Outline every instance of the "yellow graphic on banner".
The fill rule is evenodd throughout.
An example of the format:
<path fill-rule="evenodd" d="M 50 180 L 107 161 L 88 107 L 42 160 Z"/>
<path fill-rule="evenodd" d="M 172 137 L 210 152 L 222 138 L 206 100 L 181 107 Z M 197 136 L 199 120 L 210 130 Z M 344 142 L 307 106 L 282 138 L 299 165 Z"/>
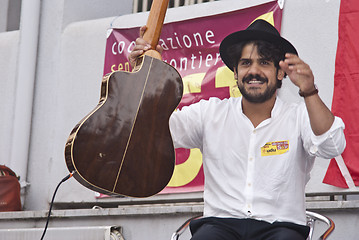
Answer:
<path fill-rule="evenodd" d="M 188 159 L 183 163 L 176 165 L 171 179 L 167 186 L 170 187 L 176 187 L 183 186 L 191 182 L 198 174 L 201 168 L 202 164 L 202 155 L 199 149 L 195 148 L 190 150 L 190 155 Z"/>
<path fill-rule="evenodd" d="M 254 20 L 253 19 L 252 23 L 257 20 L 260 19 L 266 20 L 268 22 L 274 26 L 275 26 L 274 21 L 274 12 L 272 11 L 273 12 L 269 12 L 262 15 L 258 17 Z"/>
<path fill-rule="evenodd" d="M 184 92 L 183 90 L 183 95 L 193 93 L 201 93 L 201 88 L 202 82 L 204 78 L 206 73 L 198 73 L 194 74 L 188 75 L 182 78 L 183 82 Z"/>
<path fill-rule="evenodd" d="M 289 141 L 277 141 L 275 142 L 270 142 L 266 143 L 262 148 L 261 146 L 261 156 L 270 156 L 283 154 L 289 151 Z"/>
<path fill-rule="evenodd" d="M 241 96 L 241 94 L 239 90 L 237 85 L 237 81 L 234 79 L 234 75 L 232 71 L 227 67 L 225 66 L 226 67 L 221 67 L 217 69 L 215 79 L 215 87 L 218 88 L 225 87 L 229 87 L 229 91 L 230 97 L 237 97 Z"/>

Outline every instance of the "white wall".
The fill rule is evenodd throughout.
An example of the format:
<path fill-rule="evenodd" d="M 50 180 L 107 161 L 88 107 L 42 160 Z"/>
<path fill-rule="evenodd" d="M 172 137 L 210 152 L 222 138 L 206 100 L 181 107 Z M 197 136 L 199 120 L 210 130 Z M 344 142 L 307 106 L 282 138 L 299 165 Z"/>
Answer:
<path fill-rule="evenodd" d="M 31 184 L 26 195 L 25 209 L 30 210 L 47 209 L 53 192 L 58 182 L 68 173 L 64 158 L 64 145 L 71 130 L 79 120 L 97 105 L 99 98 L 107 30 L 111 23 L 119 27 L 141 26 L 145 24 L 148 15 L 142 13 L 117 17 L 132 11 L 132 0 L 115 0 L 42 0 L 41 17 L 32 123 L 28 173 L 27 180 Z M 340 0 L 286 0 L 282 19 L 282 35 L 291 41 L 297 48 L 301 57 L 311 65 L 322 98 L 327 105 L 331 104 L 333 87 L 334 63 L 336 49 L 339 5 Z M 7 80 L 1 83 L 1 96 L 6 96 L 7 106 L 1 105 L 0 149 L 7 160 L 9 144 L 9 130 L 12 126 L 11 107 L 14 100 L 11 93 L 15 87 L 12 73 L 15 69 L 17 49 L 16 44 L 18 33 L 0 34 L 0 44 L 5 45 L 6 49 L 0 48 L 0 68 L 0 77 Z M 222 0 L 222 1 L 172 9 L 168 11 L 166 21 L 172 21 L 233 10 L 252 4 L 267 2 L 266 0 Z M 60 188 L 56 202 L 71 202 L 96 201 L 93 192 L 83 187 L 72 178 Z M 337 189 L 321 184 L 328 161 L 319 159 L 313 172 L 313 178 L 308 187 L 308 191 L 332 191 Z M 297 90 L 287 79 L 280 94 L 290 101 L 299 101 Z"/>
<path fill-rule="evenodd" d="M 7 15 L 9 0 L 0 0 L 0 7 L 1 5 L 0 12 L 0 32 L 2 32 L 6 30 L 7 26 L 7 21 L 8 13 Z"/>
<path fill-rule="evenodd" d="M 10 165 L 10 158 L 12 123 L 13 117 L 14 97 L 16 85 L 16 77 L 17 61 L 19 38 L 19 31 L 13 31 L 9 32 L 4 32 L 0 33 L 0 95 L 2 100 L 2 104 L 0 104 L 0 149 L 1 157 L 0 164 Z"/>

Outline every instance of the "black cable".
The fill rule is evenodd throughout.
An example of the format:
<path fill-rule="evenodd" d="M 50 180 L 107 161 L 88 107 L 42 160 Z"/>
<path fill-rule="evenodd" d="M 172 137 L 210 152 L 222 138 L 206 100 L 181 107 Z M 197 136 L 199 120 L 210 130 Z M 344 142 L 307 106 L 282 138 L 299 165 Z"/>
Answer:
<path fill-rule="evenodd" d="M 46 223 L 43 233 L 41 237 L 41 240 L 43 240 L 44 237 L 49 223 L 51 212 L 56 193 L 57 193 L 58 189 L 62 183 L 66 181 L 70 178 L 72 177 L 74 172 L 72 172 L 69 174 L 61 180 L 61 181 L 57 186 L 55 190 L 51 201 L 49 210 Z"/>

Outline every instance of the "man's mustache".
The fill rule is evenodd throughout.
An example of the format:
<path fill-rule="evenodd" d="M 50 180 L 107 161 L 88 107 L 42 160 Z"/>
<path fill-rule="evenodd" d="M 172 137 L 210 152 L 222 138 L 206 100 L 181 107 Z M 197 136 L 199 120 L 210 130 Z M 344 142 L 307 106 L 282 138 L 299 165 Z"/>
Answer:
<path fill-rule="evenodd" d="M 250 83 L 248 82 L 254 79 L 256 79 L 258 81 L 264 82 L 262 83 L 268 82 L 268 78 L 264 77 L 261 76 L 257 74 L 253 75 L 254 74 L 250 74 L 248 75 L 244 77 L 243 76 L 242 82 L 245 83 Z"/>

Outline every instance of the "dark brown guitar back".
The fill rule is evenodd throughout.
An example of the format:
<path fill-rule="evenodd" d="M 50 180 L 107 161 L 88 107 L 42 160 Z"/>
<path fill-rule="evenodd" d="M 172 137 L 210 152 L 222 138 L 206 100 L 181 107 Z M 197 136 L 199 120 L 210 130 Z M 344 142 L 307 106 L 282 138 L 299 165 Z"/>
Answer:
<path fill-rule="evenodd" d="M 146 197 L 154 195 L 163 189 L 168 183 L 173 173 L 175 162 L 175 153 L 168 125 L 169 117 L 178 105 L 182 97 L 183 87 L 180 75 L 172 66 L 160 60 L 161 56 L 158 52 L 152 50 L 145 53 L 138 71 L 132 73 L 126 72 L 116 72 L 106 75 L 102 81 L 100 102 L 97 107 L 75 126 L 67 141 L 65 149 L 65 157 L 67 166 L 70 171 L 74 171 L 74 177 L 83 185 L 98 192 L 108 194 L 118 194 L 135 197 Z M 164 19 L 169 0 L 153 0 L 147 23 L 147 29 L 143 37 L 155 49 L 161 32 Z"/>
<path fill-rule="evenodd" d="M 110 194 L 118 194 L 135 197 L 146 197 L 156 194 L 166 186 L 172 175 L 175 163 L 175 153 L 168 125 L 169 117 L 181 100 L 183 88 L 180 75 L 173 67 L 162 61 L 151 57 L 145 56 L 139 71 L 133 73 L 123 72 L 115 72 L 104 77 L 102 82 L 100 102 L 97 107 L 80 122 L 73 130 L 66 144 L 65 151 L 66 163 L 70 171 L 75 171 L 74 177 L 82 184 L 91 189 L 101 193 Z"/>
<path fill-rule="evenodd" d="M 106 75 L 102 80 L 100 101 L 97 107 L 75 126 L 68 139 L 65 148 L 65 157 L 67 166 L 70 172 L 74 172 L 74 177 L 83 185 L 98 192 L 108 194 L 118 194 L 135 197 L 148 197 L 160 192 L 169 182 L 175 166 L 175 154 L 173 144 L 168 125 L 169 117 L 178 105 L 181 99 L 183 91 L 182 79 L 177 71 L 170 65 L 160 60 L 160 54 L 153 49 L 145 53 L 139 68 L 136 72 L 116 72 Z M 161 32 L 165 15 L 169 0 L 153 0 L 147 23 L 147 29 L 143 37 L 155 50 Z"/>

